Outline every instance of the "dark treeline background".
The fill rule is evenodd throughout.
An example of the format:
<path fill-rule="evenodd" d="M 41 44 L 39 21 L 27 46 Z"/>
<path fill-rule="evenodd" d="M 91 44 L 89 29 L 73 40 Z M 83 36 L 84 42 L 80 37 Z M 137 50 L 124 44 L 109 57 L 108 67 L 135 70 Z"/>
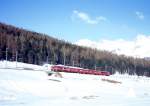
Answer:
<path fill-rule="evenodd" d="M 16 56 L 19 62 L 23 62 L 28 63 L 41 65 L 47 62 L 53 64 L 63 64 L 73 66 L 77 66 L 85 68 L 101 70 L 105 70 L 109 71 L 113 73 L 117 71 L 122 74 L 124 73 L 142 75 L 150 76 L 150 61 L 148 60 L 130 57 L 126 57 L 128 56 L 114 54 L 110 52 L 93 49 L 85 47 L 78 46 L 65 41 L 56 39 L 44 34 L 37 33 L 35 32 L 29 31 L 9 25 L 3 24 L 5 23 L 0 23 L 0 60 L 5 60 L 6 58 L 6 50 L 7 52 L 7 56 L 8 60 L 12 61 L 16 61 Z"/>

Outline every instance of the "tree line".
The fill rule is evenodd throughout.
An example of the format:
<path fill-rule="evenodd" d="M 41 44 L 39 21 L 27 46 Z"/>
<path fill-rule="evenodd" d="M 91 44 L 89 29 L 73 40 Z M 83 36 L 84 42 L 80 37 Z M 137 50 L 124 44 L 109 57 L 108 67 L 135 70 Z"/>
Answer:
<path fill-rule="evenodd" d="M 112 73 L 118 72 L 122 74 L 127 73 L 131 75 L 135 74 L 138 75 L 143 75 L 150 76 L 150 61 L 145 59 L 135 58 L 123 55 L 119 55 L 106 51 L 99 50 L 86 47 L 78 46 L 65 41 L 54 38 L 45 34 L 38 33 L 36 32 L 30 31 L 20 28 L 15 27 L 11 25 L 7 25 L 3 23 L 0 23 L 0 60 L 5 60 L 6 58 L 6 51 L 7 53 L 7 59 L 11 61 L 15 61 L 16 57 L 19 62 L 23 62 L 32 64 L 36 64 L 41 65 L 45 63 L 54 64 L 63 64 L 72 66 L 76 66 L 80 67 L 85 68 L 110 71 Z"/>

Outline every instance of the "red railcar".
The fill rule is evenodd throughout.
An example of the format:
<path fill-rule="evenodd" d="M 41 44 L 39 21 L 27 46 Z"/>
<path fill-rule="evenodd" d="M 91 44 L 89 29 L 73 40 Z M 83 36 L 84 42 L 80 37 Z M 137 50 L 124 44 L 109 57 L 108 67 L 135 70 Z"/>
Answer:
<path fill-rule="evenodd" d="M 80 67 L 75 67 L 60 65 L 53 65 L 51 68 L 52 71 L 59 72 L 65 72 L 74 73 L 87 74 L 96 75 L 100 75 L 109 76 L 110 74 L 110 72 L 104 71 L 99 71 L 87 69 L 79 68 Z"/>

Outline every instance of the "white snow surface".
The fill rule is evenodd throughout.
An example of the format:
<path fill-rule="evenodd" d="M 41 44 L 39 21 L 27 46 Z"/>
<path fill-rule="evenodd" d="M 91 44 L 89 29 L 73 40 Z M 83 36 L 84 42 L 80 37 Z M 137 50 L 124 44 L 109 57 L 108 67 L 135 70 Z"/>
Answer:
<path fill-rule="evenodd" d="M 34 65 L 30 64 L 21 63 L 17 63 L 17 69 L 16 66 L 16 62 L 12 62 L 0 61 L 0 106 L 134 106 L 150 106 L 150 78 L 125 75 L 121 75 L 117 74 L 109 76 L 105 76 L 87 75 L 72 73 L 61 73 L 64 78 L 60 78 L 53 76 L 48 76 L 45 71 L 45 69 L 41 66 Z M 122 83 L 112 83 L 105 81 L 100 80 L 105 79 L 114 80 Z"/>

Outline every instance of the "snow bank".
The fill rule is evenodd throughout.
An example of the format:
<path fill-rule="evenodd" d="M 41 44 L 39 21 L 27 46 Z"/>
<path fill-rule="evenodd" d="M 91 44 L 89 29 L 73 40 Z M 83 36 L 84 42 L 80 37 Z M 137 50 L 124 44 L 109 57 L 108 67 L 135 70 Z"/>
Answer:
<path fill-rule="evenodd" d="M 14 62 L 6 61 L 0 61 L 0 68 L 15 68 L 20 69 L 33 70 L 43 70 L 43 66 L 33 65 L 34 64 L 29 64 L 18 62 L 12 61 Z"/>

